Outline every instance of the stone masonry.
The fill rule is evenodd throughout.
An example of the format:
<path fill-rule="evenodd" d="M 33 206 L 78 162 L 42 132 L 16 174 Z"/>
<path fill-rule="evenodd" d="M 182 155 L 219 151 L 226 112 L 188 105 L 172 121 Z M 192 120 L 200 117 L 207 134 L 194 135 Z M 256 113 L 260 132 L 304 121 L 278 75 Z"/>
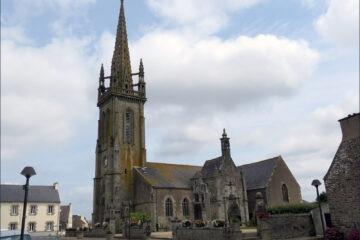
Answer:
<path fill-rule="evenodd" d="M 342 140 L 331 165 L 324 179 L 325 181 L 325 185 L 328 196 L 328 200 L 332 222 L 334 226 L 338 228 L 347 235 L 352 230 L 350 229 L 360 228 L 360 126 L 360 113 L 350 115 L 343 119 L 339 120 L 343 136 Z"/>

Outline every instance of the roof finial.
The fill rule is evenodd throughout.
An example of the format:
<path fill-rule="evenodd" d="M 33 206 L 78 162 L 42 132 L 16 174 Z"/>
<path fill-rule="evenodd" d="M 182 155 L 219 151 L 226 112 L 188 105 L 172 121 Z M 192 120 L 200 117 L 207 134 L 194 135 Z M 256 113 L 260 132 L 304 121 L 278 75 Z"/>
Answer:
<path fill-rule="evenodd" d="M 104 85 L 105 76 L 103 64 L 101 64 L 100 72 L 99 76 L 100 74 L 99 81 L 99 85 L 102 86 Z"/>
<path fill-rule="evenodd" d="M 227 135 L 225 128 L 223 130 L 223 134 L 222 135 L 224 139 L 225 137 L 226 139 Z"/>
<path fill-rule="evenodd" d="M 139 70 L 139 75 L 140 77 L 144 77 L 144 67 L 143 62 L 141 57 L 140 61 Z"/>

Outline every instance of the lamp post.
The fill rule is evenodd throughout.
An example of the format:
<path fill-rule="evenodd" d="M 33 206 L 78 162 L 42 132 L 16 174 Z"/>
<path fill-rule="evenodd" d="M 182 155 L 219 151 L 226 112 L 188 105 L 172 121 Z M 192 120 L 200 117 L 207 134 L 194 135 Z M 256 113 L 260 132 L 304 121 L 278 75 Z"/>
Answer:
<path fill-rule="evenodd" d="M 322 226 L 323 236 L 325 235 L 325 228 L 324 223 L 322 210 L 319 196 L 319 192 L 318 188 L 321 184 L 321 183 L 318 179 L 314 179 L 316 180 L 313 180 L 311 185 L 315 187 L 316 189 L 317 197 L 319 208 L 321 222 Z"/>
<path fill-rule="evenodd" d="M 29 178 L 33 176 L 37 174 L 36 173 L 33 167 L 26 167 L 22 170 L 21 174 L 26 177 L 26 184 L 22 187 L 24 187 L 25 193 L 23 207 L 23 212 L 21 229 L 21 233 L 20 240 L 23 240 L 24 238 L 25 219 L 26 217 L 26 210 L 28 198 Z"/>

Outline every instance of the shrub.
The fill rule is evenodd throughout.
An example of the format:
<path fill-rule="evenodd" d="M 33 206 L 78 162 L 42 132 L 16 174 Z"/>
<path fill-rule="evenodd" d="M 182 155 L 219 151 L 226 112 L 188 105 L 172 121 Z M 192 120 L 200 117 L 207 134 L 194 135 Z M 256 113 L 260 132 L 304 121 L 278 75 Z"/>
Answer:
<path fill-rule="evenodd" d="M 339 232 L 336 228 L 328 228 L 325 233 L 325 240 L 344 240 L 344 238 L 343 234 Z"/>
<path fill-rule="evenodd" d="M 195 220 L 194 224 L 195 224 L 196 227 L 205 227 L 205 222 L 202 220 Z"/>
<path fill-rule="evenodd" d="M 130 214 L 131 221 L 132 225 L 137 224 L 142 224 L 148 222 L 150 222 L 150 216 L 148 214 L 140 212 L 134 212 Z"/>
<path fill-rule="evenodd" d="M 316 204 L 310 203 L 302 203 L 300 204 L 293 204 L 277 206 L 268 208 L 267 210 L 270 214 L 274 215 L 279 214 L 291 214 L 289 213 L 295 214 L 304 213 L 308 213 L 313 209 L 317 207 Z"/>
<path fill-rule="evenodd" d="M 327 203 L 327 196 L 326 192 L 323 192 L 318 195 L 320 196 L 316 198 L 316 201 L 322 203 Z"/>
<path fill-rule="evenodd" d="M 350 240 L 360 240 L 360 229 L 355 229 L 351 231 L 347 239 Z"/>
<path fill-rule="evenodd" d="M 184 220 L 182 223 L 182 227 L 187 227 L 185 228 L 191 227 L 192 223 L 188 220 Z"/>

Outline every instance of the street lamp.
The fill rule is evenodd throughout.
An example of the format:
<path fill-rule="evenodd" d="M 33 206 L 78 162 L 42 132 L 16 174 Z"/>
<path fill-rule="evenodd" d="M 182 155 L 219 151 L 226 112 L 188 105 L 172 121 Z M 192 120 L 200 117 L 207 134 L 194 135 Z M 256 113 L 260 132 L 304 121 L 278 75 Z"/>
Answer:
<path fill-rule="evenodd" d="M 23 186 L 25 191 L 24 201 L 23 208 L 23 212 L 21 230 L 21 235 L 20 240 L 23 240 L 24 238 L 25 219 L 26 217 L 26 210 L 28 198 L 29 178 L 33 176 L 37 174 L 36 173 L 33 167 L 26 167 L 22 170 L 21 174 L 26 177 L 26 184 Z"/>
<path fill-rule="evenodd" d="M 311 185 L 315 187 L 316 189 L 317 195 L 317 199 L 319 207 L 320 216 L 322 227 L 323 233 L 323 237 L 325 234 L 325 228 L 324 223 L 322 210 L 319 196 L 319 192 L 318 188 L 321 184 L 321 183 L 318 179 L 314 179 L 316 180 L 313 180 Z"/>

